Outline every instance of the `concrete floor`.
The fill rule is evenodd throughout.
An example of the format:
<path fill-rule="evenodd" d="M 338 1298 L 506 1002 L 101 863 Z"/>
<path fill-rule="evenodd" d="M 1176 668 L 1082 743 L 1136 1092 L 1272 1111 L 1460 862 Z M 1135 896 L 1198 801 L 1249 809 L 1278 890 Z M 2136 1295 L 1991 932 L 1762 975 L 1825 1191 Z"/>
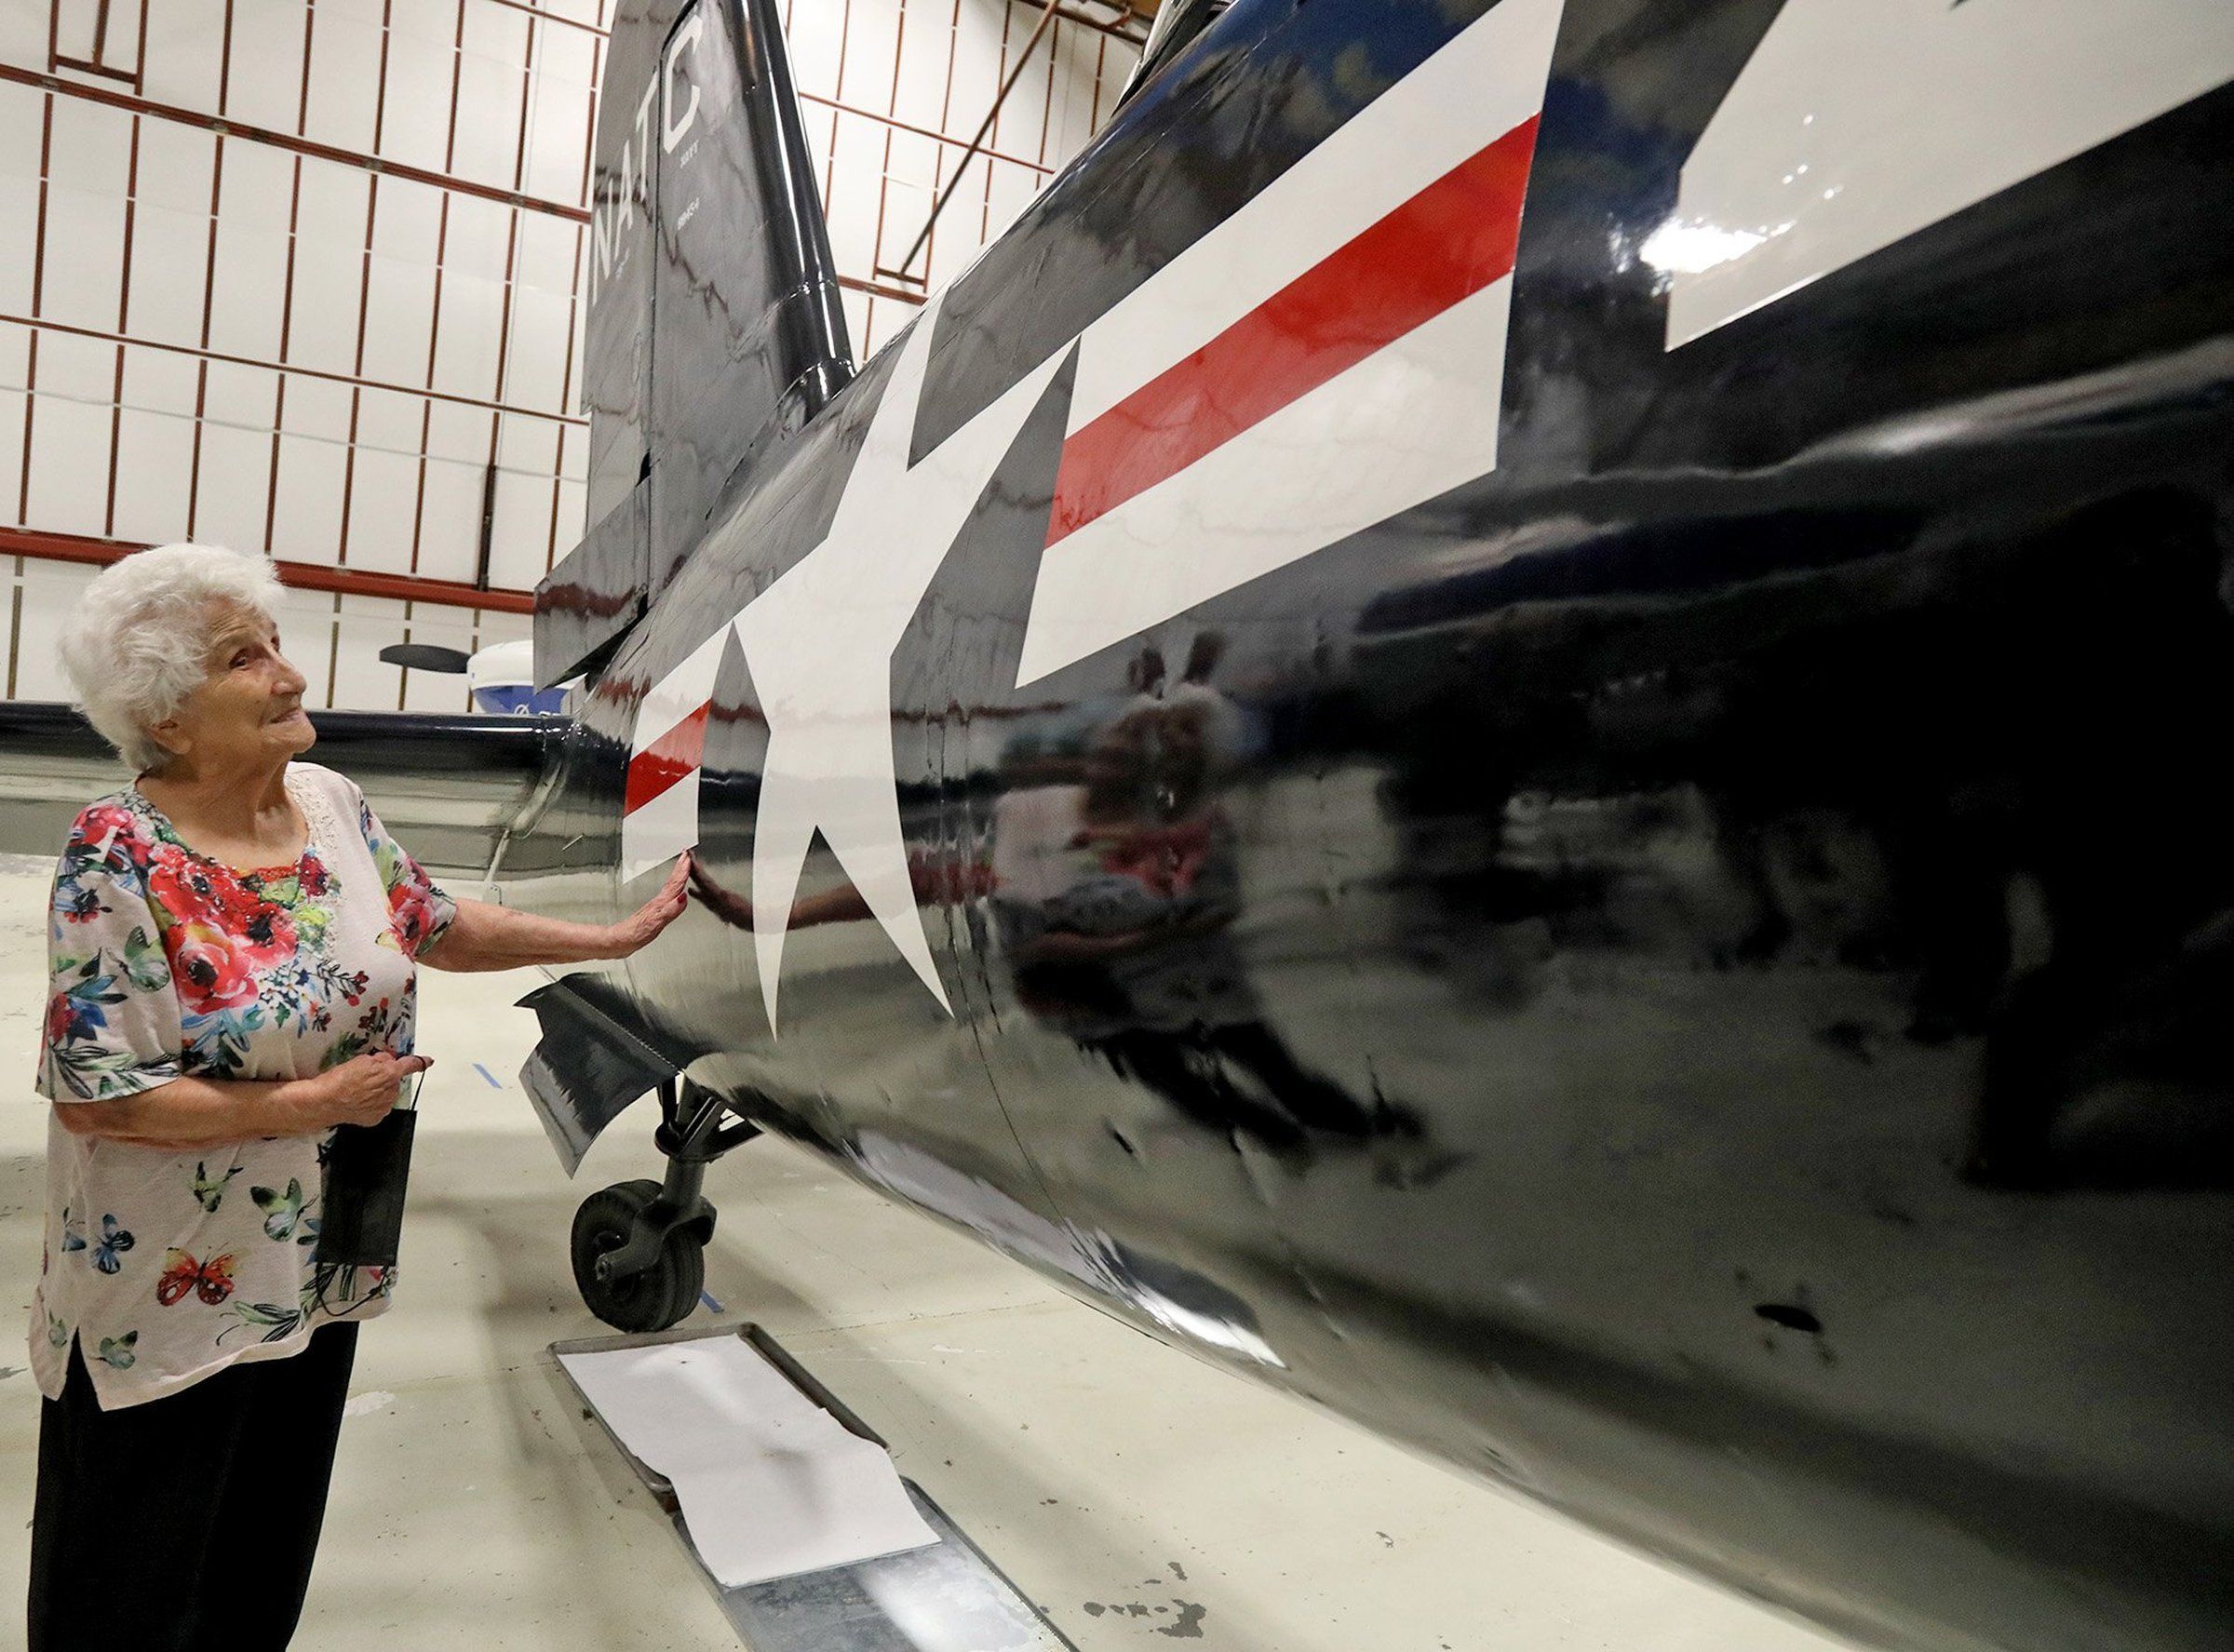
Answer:
<path fill-rule="evenodd" d="M 1063 1296 L 1020 1268 L 853 1185 L 790 1146 L 761 1142 L 715 1170 L 707 1190 L 723 1213 L 707 1274 L 722 1320 L 757 1320 L 892 1443 L 896 1459 L 1083 1652 L 1197 1642 L 1208 1652 L 1824 1652 L 1838 1643 L 1635 1557 L 1534 1508 L 1419 1461 L 1337 1420 L 1191 1361 Z M 603 1333 L 572 1292 L 564 1241 L 574 1204 L 592 1188 L 659 1170 L 646 1125 L 618 1125 L 571 1184 L 561 1175 L 515 1076 L 536 1035 L 533 1016 L 512 1004 L 541 977 L 521 974 L 423 979 L 421 1050 L 437 1062 L 426 1080 L 399 1303 L 364 1336 L 319 1572 L 298 1645 L 311 1650 L 626 1652 L 733 1646 L 736 1641 L 660 1513 L 563 1387 L 545 1350 L 552 1341 Z M 0 1591 L 12 1596 L 24 1574 L 38 1404 L 18 1341 L 35 1269 L 47 1110 L 30 1090 L 43 983 L 47 863 L 0 856 L 0 1071 L 13 1073 L 20 1104 L 0 1114 Z M 14 1640 L 17 1606 L 0 1604 L 0 1645 Z"/>

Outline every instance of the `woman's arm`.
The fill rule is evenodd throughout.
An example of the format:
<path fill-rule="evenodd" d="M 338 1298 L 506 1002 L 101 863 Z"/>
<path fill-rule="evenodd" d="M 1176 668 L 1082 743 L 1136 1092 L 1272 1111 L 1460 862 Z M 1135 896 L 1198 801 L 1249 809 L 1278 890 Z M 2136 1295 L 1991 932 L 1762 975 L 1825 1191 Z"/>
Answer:
<path fill-rule="evenodd" d="M 626 958 L 656 937 L 684 909 L 691 856 L 681 856 L 658 894 L 629 917 L 612 926 L 573 922 L 464 898 L 455 898 L 456 916 L 435 940 L 420 948 L 417 960 L 430 968 L 459 973 L 501 970 L 538 964 L 561 964 Z"/>
<path fill-rule="evenodd" d="M 278 1081 L 213 1081 L 184 1075 L 122 1098 L 56 1103 L 55 1115 L 70 1134 L 141 1146 L 193 1147 L 271 1137 L 317 1135 L 338 1123 L 374 1123 L 393 1107 L 402 1079 L 429 1066 L 428 1058 L 377 1052 L 352 1059 L 312 1078 Z"/>
<path fill-rule="evenodd" d="M 454 895 L 456 917 L 434 942 L 421 947 L 416 960 L 426 967 L 456 973 L 501 970 L 534 964 L 576 963 L 618 956 L 612 943 L 613 927 L 572 922 Z"/>
<path fill-rule="evenodd" d="M 65 1129 L 75 1135 L 138 1145 L 187 1147 L 282 1135 L 303 1135 L 325 1128 L 312 1121 L 315 1081 L 229 1081 L 181 1077 L 129 1096 L 103 1101 L 57 1103 L 54 1111 Z"/>

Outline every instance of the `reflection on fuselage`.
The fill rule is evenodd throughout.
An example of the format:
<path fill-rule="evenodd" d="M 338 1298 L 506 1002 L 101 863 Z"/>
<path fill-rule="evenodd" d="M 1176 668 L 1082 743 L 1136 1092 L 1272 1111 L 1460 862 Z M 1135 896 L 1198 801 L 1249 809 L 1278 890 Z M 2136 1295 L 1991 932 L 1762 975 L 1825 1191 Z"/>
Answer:
<path fill-rule="evenodd" d="M 2232 1070 L 2221 1036 L 2234 930 L 2216 737 L 2234 710 L 2229 497 L 2234 89 L 2222 88 L 1672 348 L 1664 277 L 1648 262 L 1701 131 L 1784 7 L 1567 0 L 1510 278 L 1498 417 L 1474 432 L 1479 478 L 1286 563 L 1250 541 L 1300 496 L 1350 504 L 1442 402 L 1388 396 L 1367 438 L 1334 416 L 1268 457 L 1277 498 L 1155 484 L 1153 557 L 1068 561 L 1123 600 L 1201 554 L 1271 571 L 1018 688 L 1075 386 L 1059 371 L 944 558 L 888 665 L 899 822 L 942 1009 L 824 847 L 810 852 L 783 949 L 780 1026 L 764 1014 L 749 902 L 765 732 L 749 659 L 722 667 L 699 784 L 699 907 L 626 971 L 634 1000 L 709 1087 L 1145 1327 L 1863 1639 L 1965 1652 L 2182 1651 L 2225 1640 L 2234 1499 Z M 937 301 L 912 447 L 925 463 L 946 439 L 1252 205 L 1486 4 L 1237 6 Z M 615 660 L 535 837 L 567 902 L 612 866 L 636 699 L 819 543 L 895 369 L 888 352 L 717 506 L 704 542 Z M 597 917 L 639 891 L 592 890 Z"/>

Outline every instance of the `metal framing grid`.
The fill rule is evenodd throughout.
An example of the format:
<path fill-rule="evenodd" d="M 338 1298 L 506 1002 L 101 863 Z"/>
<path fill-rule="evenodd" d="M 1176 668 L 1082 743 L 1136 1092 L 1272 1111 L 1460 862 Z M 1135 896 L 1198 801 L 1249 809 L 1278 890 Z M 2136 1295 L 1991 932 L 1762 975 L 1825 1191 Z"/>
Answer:
<path fill-rule="evenodd" d="M 43 69 L 0 62 L 0 79 L 42 95 L 39 177 L 29 314 L 0 313 L 0 322 L 26 329 L 22 454 L 14 515 L 27 529 L 6 536 L 19 554 L 40 555 L 31 500 L 34 440 L 40 404 L 40 344 L 58 336 L 106 344 L 114 349 L 114 402 L 103 537 L 114 537 L 128 352 L 146 350 L 195 362 L 194 432 L 183 520 L 189 537 L 197 530 L 203 437 L 211 422 L 210 367 L 258 369 L 272 375 L 270 495 L 261 549 L 305 564 L 348 565 L 361 422 L 367 392 L 412 396 L 421 406 L 408 578 L 420 575 L 431 429 L 437 407 L 473 409 L 488 415 L 481 491 L 492 494 L 505 418 L 534 422 L 557 437 L 542 562 L 545 569 L 572 541 L 559 542 L 569 448 L 585 449 L 585 420 L 574 412 L 578 283 L 605 16 L 612 0 L 585 0 L 590 15 L 573 18 L 526 0 L 382 0 L 370 144 L 353 147 L 322 141 L 312 133 L 312 69 L 319 22 L 318 0 L 301 0 L 302 34 L 292 128 L 244 120 L 236 107 L 238 0 L 222 0 L 215 95 L 205 108 L 147 97 L 147 17 L 155 0 L 48 0 L 47 54 Z M 67 102 L 115 110 L 129 130 L 118 300 L 113 327 L 57 318 L 47 302 L 48 212 L 54 180 L 56 106 Z M 143 144 L 165 141 L 182 130 L 208 135 L 209 188 L 200 275 L 202 319 L 198 339 L 134 332 L 131 250 Z M 289 180 L 276 352 L 254 355 L 222 349 L 211 337 L 226 211 L 227 161 L 246 147 L 285 156 Z M 357 253 L 356 347 L 348 370 L 296 360 L 294 317 L 305 167 L 340 167 L 363 176 L 365 212 Z M 384 199 L 407 189 L 433 194 L 437 224 L 424 372 L 380 375 L 367 370 L 367 333 Z M 437 371 L 452 203 L 461 197 L 494 205 L 507 220 L 493 379 L 471 391 L 445 385 Z M 306 380 L 348 387 L 348 446 L 341 480 L 340 530 L 330 544 L 283 544 L 274 533 L 288 396 Z M 507 394 L 508 356 L 523 214 L 561 221 L 572 246 L 565 276 L 568 314 L 558 394 L 532 405 Z M 392 115 L 390 52 L 398 5 L 451 7 L 451 66 L 441 168 L 412 164 L 387 153 Z M 471 13 L 491 8 L 522 20 L 509 177 L 470 176 L 457 167 L 458 128 Z M 536 55 L 547 33 L 561 31 L 590 40 L 589 85 L 568 199 L 534 194 L 526 187 Z M 117 16 L 129 10 L 136 38 L 128 73 L 118 67 Z M 83 27 L 90 16 L 93 50 L 80 58 L 62 49 L 66 28 Z M 427 578 L 433 600 L 454 600 L 459 580 Z M 475 573 L 486 582 L 487 544 Z"/>
<path fill-rule="evenodd" d="M 262 490 L 261 543 L 298 586 L 473 611 L 523 612 L 530 584 L 578 534 L 587 423 L 577 411 L 583 259 L 599 75 L 615 0 L 378 0 L 377 56 L 367 21 L 375 2 L 260 0 L 194 0 L 206 39 L 181 24 L 185 0 L 47 0 L 45 53 L 0 63 L 0 87 L 37 98 L 37 178 L 27 304 L 0 304 L 0 338 L 20 337 L 21 448 L 0 547 L 18 571 L 10 633 L 20 632 L 24 559 L 102 562 L 135 546 L 117 503 L 134 404 L 128 382 L 141 371 L 192 389 L 163 410 L 184 443 L 176 520 L 185 530 L 246 540 L 239 490 Z M 1141 8 L 1114 0 L 1057 0 L 1031 61 L 1021 58 L 1047 0 L 787 0 L 787 30 L 814 29 L 825 46 L 812 65 L 797 45 L 802 109 L 819 142 L 832 223 L 858 350 L 865 356 L 924 301 L 923 273 L 976 251 L 1097 127 L 1136 57 Z M 94 111 L 123 156 L 115 309 L 88 309 L 75 280 L 49 270 L 59 163 L 70 174 L 67 131 L 86 132 Z M 424 357 L 405 360 L 376 320 L 384 241 L 422 222 L 432 224 Z M 339 491 L 312 513 L 339 526 L 315 544 L 289 531 L 282 480 L 293 399 L 333 425 L 324 451 Z M 33 447 L 42 410 L 74 402 L 88 458 L 73 520 L 38 519 Z M 275 252 L 269 315 L 243 344 L 222 243 L 244 211 L 268 222 Z M 580 106 L 577 157 L 554 167 L 548 117 L 537 136 L 537 91 L 548 59 Z M 926 224 L 926 180 L 895 178 L 895 144 L 935 168 L 931 190 L 954 195 L 909 278 L 881 271 Z M 142 200 L 147 174 L 189 148 L 207 155 L 207 201 Z M 369 117 L 340 132 L 332 115 L 333 76 L 314 68 L 342 42 Z M 161 231 L 159 274 L 151 306 L 134 296 L 134 236 Z M 534 276 L 539 332 L 519 334 L 534 383 L 515 383 L 516 302 Z M 222 526 L 211 529 L 204 481 L 237 464 L 253 474 L 227 480 Z M 504 42 L 501 75 L 518 79 L 491 128 L 492 42 Z M 468 383 L 444 357 L 460 333 L 484 369 Z M 362 195 L 362 223 L 337 241 L 333 203 Z M 89 412 L 107 401 L 104 491 Z M 352 531 L 371 520 L 380 544 L 353 557 Z M 300 40 L 274 48 L 280 16 L 300 19 Z M 306 217 L 305 174 L 315 170 L 324 214 Z M 447 35 L 448 87 L 433 74 L 437 34 Z M 989 121 L 989 78 L 1014 87 Z M 195 51 L 198 79 L 164 60 Z M 439 513 L 442 555 L 422 558 Z M 244 372 L 258 388 L 252 408 L 236 394 Z M 964 61 L 998 39 L 998 62 Z M 330 324 L 353 312 L 354 342 Z M 458 268 L 461 234 L 478 262 Z M 459 554 L 478 525 L 478 557 Z M 553 316 L 563 287 L 564 344 Z"/>
<path fill-rule="evenodd" d="M 941 243 L 965 259 L 1006 227 L 996 187 L 997 168 L 1026 181 L 1032 195 L 1070 160 L 1076 145 L 1058 141 L 1056 114 L 1066 72 L 1085 65 L 1093 80 L 1085 131 L 1097 130 L 1136 60 L 1145 29 L 1138 8 L 1116 0 L 1056 0 L 1043 30 L 1048 0 L 786 0 L 786 29 L 797 42 L 803 24 L 837 35 L 836 74 L 817 81 L 814 65 L 793 54 L 802 112 L 827 159 L 822 183 L 843 288 L 864 299 L 855 317 L 855 349 L 867 356 L 924 302 L 931 285 L 922 271 L 939 268 Z M 958 90 L 966 12 L 997 11 L 1000 20 L 992 84 L 973 97 Z M 860 242 L 840 233 L 854 174 L 871 165 L 877 177 L 874 223 L 866 261 L 848 254 Z M 927 195 L 895 177 L 895 145 L 904 136 L 930 140 L 938 149 Z M 936 78 L 939 114 L 935 125 L 901 115 L 902 94 Z M 856 33 L 874 38 L 891 20 L 889 57 L 855 49 Z M 922 248 L 901 276 L 901 259 L 926 226 Z M 932 200 L 949 193 L 956 201 L 931 224 Z M 868 124 L 868 142 L 847 141 L 855 120 Z M 1037 55 L 1025 61 L 1028 41 Z"/>

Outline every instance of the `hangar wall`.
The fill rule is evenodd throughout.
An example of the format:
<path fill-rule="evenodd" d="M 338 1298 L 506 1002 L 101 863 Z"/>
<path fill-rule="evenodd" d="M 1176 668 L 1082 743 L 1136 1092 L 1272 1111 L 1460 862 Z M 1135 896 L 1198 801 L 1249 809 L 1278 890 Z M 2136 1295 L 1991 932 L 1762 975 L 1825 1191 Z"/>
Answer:
<path fill-rule="evenodd" d="M 289 567 L 288 648 L 311 679 L 313 703 L 362 708 L 463 709 L 461 679 L 383 665 L 376 651 L 406 638 L 470 649 L 528 634 L 525 594 L 582 531 L 586 427 L 580 411 L 581 275 L 596 91 L 612 0 L 14 0 L 0 10 L 0 565 L 8 579 L 4 692 L 14 699 L 65 696 L 49 638 L 96 567 L 131 546 L 185 537 L 265 549 Z M 856 350 L 865 355 L 903 328 L 926 290 L 962 267 L 1092 135 L 1133 63 L 1139 23 L 1114 4 L 1063 0 L 914 267 L 897 267 L 1031 36 L 1043 0 L 789 0 L 787 26 Z"/>

